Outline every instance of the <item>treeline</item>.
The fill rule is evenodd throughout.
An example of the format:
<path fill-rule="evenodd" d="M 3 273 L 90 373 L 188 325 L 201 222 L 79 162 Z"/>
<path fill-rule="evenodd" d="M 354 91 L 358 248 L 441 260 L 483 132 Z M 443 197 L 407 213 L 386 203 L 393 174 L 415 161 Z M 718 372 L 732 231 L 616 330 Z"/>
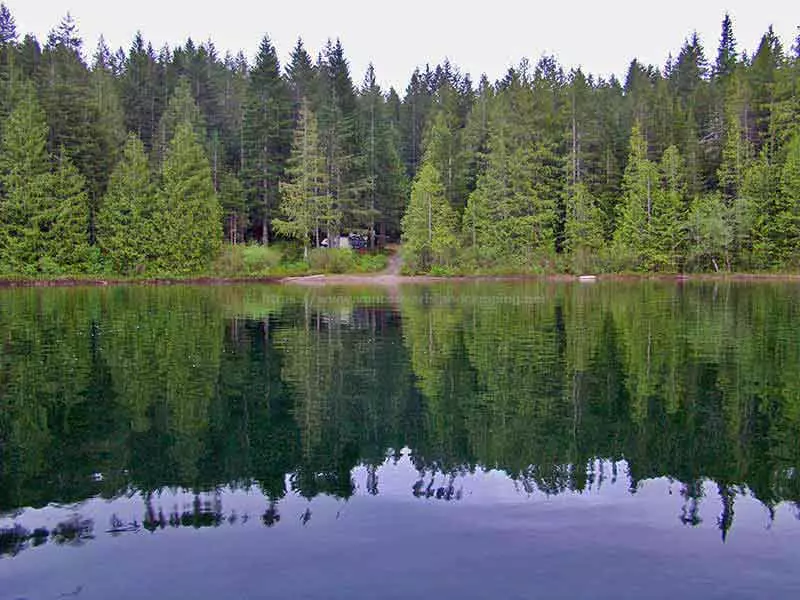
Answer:
<path fill-rule="evenodd" d="M 567 73 L 549 56 L 532 65 L 524 61 L 493 86 L 483 79 L 476 92 L 465 95 L 466 111 L 449 102 L 448 90 L 439 90 L 428 128 L 421 170 L 416 175 L 403 231 L 414 268 L 545 270 L 646 270 L 650 271 L 791 269 L 798 267 L 800 241 L 800 38 L 788 52 L 770 28 L 751 57 L 738 51 L 730 17 L 725 16 L 717 57 L 710 62 L 697 35 L 691 36 L 662 69 L 633 60 L 624 82 L 594 78 L 577 69 Z"/>
<path fill-rule="evenodd" d="M 112 51 L 101 39 L 90 60 L 69 14 L 41 43 L 29 34 L 20 39 L 8 9 L 0 8 L 0 226 L 0 270 L 7 272 L 198 272 L 210 268 L 223 242 L 268 244 L 279 238 L 293 240 L 306 250 L 342 233 L 361 232 L 372 245 L 402 236 L 411 270 L 522 270 L 526 271 L 767 269 L 796 268 L 800 238 L 799 42 L 789 51 L 769 29 L 752 55 L 739 52 L 730 19 L 726 15 L 716 59 L 710 60 L 697 36 L 692 36 L 663 68 L 632 62 L 624 82 L 564 70 L 552 56 L 521 63 L 493 84 L 484 76 L 476 83 L 449 63 L 414 71 L 405 92 L 380 89 L 371 65 L 360 84 L 355 84 L 341 43 L 329 41 L 314 60 L 299 39 L 286 65 L 280 65 L 275 47 L 265 35 L 251 65 L 243 54 L 220 56 L 212 42 L 154 49 L 139 33 L 128 50 Z"/>

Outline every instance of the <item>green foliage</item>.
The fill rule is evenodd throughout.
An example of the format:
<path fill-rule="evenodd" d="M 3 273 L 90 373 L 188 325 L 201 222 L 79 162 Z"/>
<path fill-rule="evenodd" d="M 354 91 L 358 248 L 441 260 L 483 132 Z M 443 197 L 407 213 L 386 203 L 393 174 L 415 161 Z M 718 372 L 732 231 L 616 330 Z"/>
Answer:
<path fill-rule="evenodd" d="M 798 313 L 793 284 L 604 284 L 593 286 L 556 286 L 539 282 L 409 287 L 383 299 L 397 304 L 402 318 L 386 318 L 386 306 L 376 306 L 375 290 L 333 291 L 255 286 L 129 286 L 110 289 L 5 289 L 0 307 L 0 337 L 3 341 L 3 392 L 0 396 L 0 512 L 15 515 L 20 508 L 72 505 L 99 496 L 129 504 L 131 490 L 143 501 L 144 527 L 158 531 L 161 500 L 172 526 L 206 522 L 169 513 L 173 489 L 256 491 L 270 497 L 269 511 L 278 512 L 285 494 L 351 496 L 353 470 L 369 471 L 386 462 L 389 449 L 412 448 L 415 472 L 458 491 L 460 477 L 489 468 L 506 473 L 519 488 L 549 495 L 574 494 L 619 485 L 634 493 L 655 477 L 669 478 L 687 512 L 697 511 L 699 481 L 707 491 L 710 480 L 729 492 L 722 504 L 703 501 L 707 523 L 716 523 L 723 536 L 732 523 L 731 502 L 739 493 L 762 500 L 766 511 L 798 500 L 798 379 L 800 352 L 794 331 Z M 609 476 L 619 456 L 626 458 L 615 485 Z M 377 494 L 380 482 L 373 477 L 368 489 Z M 215 512 L 217 526 L 228 515 Z"/>
<path fill-rule="evenodd" d="M 158 168 L 163 164 L 170 144 L 176 133 L 178 126 L 183 123 L 190 123 L 198 141 L 206 142 L 206 129 L 204 119 L 194 99 L 188 78 L 182 76 L 170 97 L 166 108 L 159 122 L 157 132 L 157 138 L 153 148 L 153 157 Z"/>
<path fill-rule="evenodd" d="M 436 265 L 447 265 L 455 260 L 458 248 L 457 233 L 457 218 L 445 196 L 439 173 L 431 163 L 425 162 L 413 186 L 410 203 L 402 221 L 405 263 L 414 271 L 425 271 Z"/>
<path fill-rule="evenodd" d="M 311 251 L 308 256 L 308 263 L 313 271 L 328 273 L 345 273 L 355 270 L 356 262 L 356 254 L 353 250 L 340 248 L 316 248 Z"/>
<path fill-rule="evenodd" d="M 71 273 L 81 272 L 87 268 L 89 256 L 89 206 L 85 180 L 62 150 L 57 160 L 54 171 L 51 176 L 51 186 L 49 191 L 54 207 L 53 221 L 44 240 L 47 248 L 46 255 L 61 270 Z"/>
<path fill-rule="evenodd" d="M 319 247 L 320 231 L 326 232 L 331 230 L 331 224 L 339 221 L 334 212 L 332 197 L 328 193 L 329 188 L 324 157 L 320 151 L 316 117 L 310 108 L 308 101 L 304 99 L 301 105 L 295 130 L 291 157 L 288 160 L 286 174 L 289 180 L 281 182 L 281 194 L 280 213 L 283 218 L 276 218 L 273 222 L 275 228 L 278 233 L 301 242 L 306 258 L 313 236 L 315 245 Z"/>
<path fill-rule="evenodd" d="M 166 195 L 154 190 L 129 196 L 112 176 L 123 157 L 126 131 L 137 135 L 149 159 L 156 187 L 170 186 L 169 197 L 183 194 L 162 180 L 169 149 L 180 123 L 190 123 L 208 162 L 211 183 L 221 205 L 223 234 L 228 243 L 302 241 L 306 250 L 343 232 L 360 231 L 373 244 L 400 238 L 413 186 L 424 163 L 436 169 L 443 196 L 455 214 L 456 227 L 446 227 L 438 258 L 412 256 L 412 269 L 489 273 L 611 270 L 672 271 L 713 267 L 706 240 L 717 237 L 697 225 L 708 222 L 709 197 L 721 193 L 725 234 L 724 268 L 739 270 L 795 268 L 799 249 L 793 154 L 800 121 L 800 59 L 769 28 L 751 57 L 738 50 L 731 16 L 724 16 L 717 53 L 710 62 L 697 34 L 688 37 L 663 67 L 632 60 L 624 81 L 563 69 L 551 55 L 533 64 L 524 59 L 493 85 L 485 76 L 476 84 L 449 61 L 414 71 L 403 93 L 381 89 L 372 64 L 357 90 L 340 39 L 327 42 L 315 63 L 299 39 L 283 74 L 278 51 L 266 35 L 251 65 L 244 54 L 220 56 L 211 41 L 157 50 L 138 32 L 128 50 L 112 52 L 101 37 L 89 66 L 75 21 L 67 15 L 40 44 L 33 35 L 19 35 L 11 11 L 0 6 L 0 130 L 16 108 L 38 104 L 35 127 L 19 129 L 23 113 L 16 114 L 7 143 L 4 182 L 0 202 L 0 268 L 9 273 L 75 270 L 82 261 L 115 273 L 200 272 L 210 264 L 216 240 L 205 251 L 186 250 L 192 224 L 166 210 Z M 43 247 L 65 195 L 88 207 L 87 241 L 97 248 L 85 262 L 84 246 L 58 256 Z M 122 197 L 150 198 L 139 209 L 154 226 L 125 239 L 131 209 L 122 207 Z M 67 163 L 82 177 L 85 196 L 63 190 L 80 188 Z M 82 221 L 86 212 L 81 208 L 66 220 Z M 180 232 L 185 238 L 177 251 L 171 241 Z M 14 183 L 24 171 L 26 184 Z"/>
<path fill-rule="evenodd" d="M 541 79 L 531 83 L 524 71 L 510 74 L 511 80 L 502 94 L 497 97 L 489 120 L 487 165 L 483 173 L 478 177 L 476 188 L 469 197 L 463 220 L 464 233 L 482 265 L 505 264 L 524 269 L 537 262 L 538 258 L 552 256 L 555 250 L 558 199 L 562 191 L 559 182 L 563 178 L 549 139 L 535 134 L 539 126 L 536 108 L 540 99 L 539 86 L 546 87 L 552 85 Z"/>
<path fill-rule="evenodd" d="M 242 139 L 242 173 L 248 195 L 253 224 L 261 225 L 257 236 L 265 244 L 269 242 L 271 222 L 279 201 L 279 182 L 283 176 L 291 144 L 291 101 L 285 82 L 281 76 L 277 53 L 269 37 L 265 35 L 260 45 L 255 64 L 249 74 L 249 82 L 243 108 L 241 133 Z"/>
<path fill-rule="evenodd" d="M 284 257 L 282 252 L 275 246 L 266 247 L 254 244 L 225 244 L 213 266 L 213 274 L 230 277 L 262 276 L 271 275 L 281 263 Z"/>
<path fill-rule="evenodd" d="M 724 268 L 730 270 L 731 266 L 731 257 L 730 250 L 733 245 L 733 232 L 730 225 L 732 220 L 729 215 L 729 210 L 723 202 L 720 194 L 716 193 L 699 196 L 694 200 L 688 220 L 688 229 L 690 244 L 689 264 L 698 270 L 708 270 L 710 265 L 715 272 Z"/>
<path fill-rule="evenodd" d="M 576 272 L 589 272 L 594 270 L 593 259 L 603 246 L 604 241 L 603 236 L 601 211 L 596 199 L 592 196 L 585 184 L 579 183 L 572 187 L 566 206 L 565 246 L 567 251 L 571 256 L 572 270 Z"/>
<path fill-rule="evenodd" d="M 191 122 L 179 124 L 169 148 L 162 172 L 161 213 L 157 233 L 161 247 L 156 262 L 160 270 L 171 272 L 201 272 L 208 267 L 218 254 L 222 239 L 222 221 L 221 208 L 214 189 L 207 157 L 197 138 Z"/>
<path fill-rule="evenodd" d="M 619 255 L 628 262 L 627 267 L 642 270 L 661 270 L 674 271 L 680 266 L 683 245 L 685 241 L 685 191 L 684 164 L 677 148 L 673 145 L 665 150 L 660 166 L 647 159 L 647 142 L 636 124 L 631 135 L 631 150 L 623 181 L 624 196 L 614 240 Z"/>
<path fill-rule="evenodd" d="M 115 273 L 128 274 L 145 271 L 152 260 L 159 256 L 161 241 L 157 235 L 161 214 L 155 187 L 152 183 L 148 162 L 141 140 L 134 134 L 130 134 L 123 150 L 122 158 L 111 176 L 107 192 L 97 218 L 97 245 Z"/>
<path fill-rule="evenodd" d="M 4 124 L 2 145 L 0 145 L 0 180 L 4 194 L 0 203 L 0 223 L 4 232 L 0 236 L 0 266 L 7 270 L 31 274 L 42 273 L 77 272 L 85 269 L 88 256 L 88 233 L 89 219 L 86 183 L 62 149 L 53 171 L 45 144 L 47 128 L 41 111 L 32 91 L 29 87 Z"/>

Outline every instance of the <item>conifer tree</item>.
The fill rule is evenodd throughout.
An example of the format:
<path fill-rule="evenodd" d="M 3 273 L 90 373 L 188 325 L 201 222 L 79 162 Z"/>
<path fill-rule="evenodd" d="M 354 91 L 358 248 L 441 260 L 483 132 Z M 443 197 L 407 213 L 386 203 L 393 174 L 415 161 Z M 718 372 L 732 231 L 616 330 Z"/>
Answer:
<path fill-rule="evenodd" d="M 166 156 L 168 147 L 174 136 L 178 125 L 185 122 L 190 122 L 199 141 L 206 142 L 206 130 L 204 118 L 193 96 L 189 79 L 185 76 L 180 78 L 170 98 L 166 108 L 160 119 L 157 130 L 157 136 L 153 146 L 153 155 L 156 165 L 160 168 Z"/>
<path fill-rule="evenodd" d="M 22 89 L 19 100 L 2 127 L 3 134 L 0 149 L 0 182 L 2 189 L 0 200 L 0 263 L 7 269 L 22 271 L 36 270 L 43 247 L 39 222 L 46 217 L 48 211 L 49 161 L 46 144 L 48 130 L 44 114 L 39 105 L 32 86 L 28 84 Z"/>
<path fill-rule="evenodd" d="M 733 24 L 729 13 L 726 13 L 722 23 L 722 31 L 716 60 L 713 71 L 714 77 L 719 78 L 724 78 L 733 74 L 738 60 L 738 54 L 736 46 L 736 41 L 733 30 Z"/>
<path fill-rule="evenodd" d="M 157 58 L 151 44 L 146 44 L 141 32 L 137 32 L 125 60 L 120 81 L 122 102 L 126 118 L 126 130 L 137 133 L 149 153 L 157 137 L 157 127 L 167 98 L 162 91 L 164 74 L 162 66 L 157 62 Z"/>
<path fill-rule="evenodd" d="M 402 220 L 404 251 L 407 263 L 412 270 L 427 271 L 433 266 L 448 266 L 454 261 L 458 247 L 457 234 L 458 229 L 457 218 L 446 198 L 440 176 L 434 166 L 426 161 L 423 165 L 412 188 L 410 203 Z"/>
<path fill-rule="evenodd" d="M 315 103 L 320 135 L 320 143 L 326 158 L 327 179 L 329 186 L 328 195 L 334 200 L 335 214 L 341 215 L 341 223 L 331 225 L 335 229 L 342 228 L 349 231 L 356 229 L 365 230 L 369 218 L 359 201 L 363 196 L 366 185 L 363 167 L 359 160 L 360 154 L 358 131 L 357 99 L 350 73 L 349 63 L 345 57 L 341 42 L 337 40 L 335 44 L 329 40 L 322 52 L 316 69 L 318 73 L 317 98 Z"/>
<path fill-rule="evenodd" d="M 288 162 L 286 172 L 287 180 L 281 183 L 281 198 L 280 211 L 281 217 L 274 221 L 276 230 L 282 235 L 299 240 L 303 245 L 305 258 L 313 238 L 314 246 L 319 246 L 320 231 L 325 231 L 330 240 L 329 224 L 338 220 L 332 214 L 333 209 L 331 199 L 327 194 L 328 186 L 326 180 L 325 162 L 319 148 L 319 140 L 316 117 L 311 109 L 308 101 L 303 99 L 295 133 L 291 156 Z"/>
<path fill-rule="evenodd" d="M 46 247 L 44 253 L 52 262 L 58 271 L 79 272 L 87 269 L 89 254 L 89 227 L 90 223 L 89 204 L 86 182 L 62 148 L 57 158 L 50 180 L 49 196 L 53 206 L 53 217 L 44 240 Z"/>
<path fill-rule="evenodd" d="M 625 259 L 638 268 L 648 268 L 651 264 L 653 220 L 656 197 L 659 191 L 659 177 L 656 165 L 647 159 L 647 143 L 638 122 L 636 123 L 631 133 L 629 157 L 622 183 L 623 195 L 615 238 L 615 243 Z"/>
<path fill-rule="evenodd" d="M 15 20 L 5 3 L 0 3 L 0 46 L 11 45 L 17 43 L 17 33 Z"/>
<path fill-rule="evenodd" d="M 592 195 L 585 183 L 580 182 L 572 186 L 566 204 L 565 249 L 570 254 L 573 270 L 580 271 L 591 268 L 592 257 L 596 256 L 603 245 L 603 221 L 601 211 L 597 201 Z"/>
<path fill-rule="evenodd" d="M 163 250 L 159 258 L 159 266 L 165 270 L 179 272 L 202 272 L 218 254 L 222 239 L 222 218 L 220 204 L 214 189 L 209 161 L 191 123 L 185 120 L 177 126 L 162 169 L 162 214 L 158 233 Z"/>
<path fill-rule="evenodd" d="M 536 135 L 536 120 L 541 116 L 534 103 L 536 95 L 527 78 L 525 65 L 519 70 L 510 72 L 506 88 L 499 93 L 491 113 L 488 144 L 489 152 L 485 171 L 478 179 L 475 191 L 470 195 L 463 220 L 466 234 L 480 261 L 492 263 L 497 261 L 518 266 L 529 266 L 535 258 L 549 260 L 555 249 L 556 206 L 560 192 L 553 181 L 563 174 L 552 170 L 555 162 L 548 140 L 544 135 Z"/>
<path fill-rule="evenodd" d="M 780 211 L 778 215 L 779 226 L 783 240 L 783 247 L 784 261 L 796 265 L 800 262 L 800 131 L 793 136 L 788 145 L 786 157 L 782 170 L 780 190 Z"/>
<path fill-rule="evenodd" d="M 244 176 L 243 181 L 251 203 L 252 223 L 259 226 L 258 236 L 263 244 L 269 244 L 272 215 L 278 205 L 279 183 L 290 151 L 291 139 L 291 110 L 289 94 L 281 75 L 277 53 L 269 37 L 265 36 L 261 42 L 254 66 L 250 72 L 250 80 L 244 112 L 243 151 Z"/>
<path fill-rule="evenodd" d="M 46 68 L 38 78 L 40 99 L 49 124 L 48 151 L 52 156 L 58 156 L 63 148 L 75 166 L 84 177 L 87 183 L 90 202 L 95 207 L 107 179 L 107 170 L 111 165 L 106 163 L 107 157 L 100 142 L 102 138 L 100 129 L 99 106 L 94 103 L 89 71 L 82 55 L 82 42 L 74 20 L 68 12 L 57 27 L 49 33 L 42 59 Z"/>
<path fill-rule="evenodd" d="M 299 113 L 302 108 L 303 99 L 310 99 L 314 97 L 314 88 L 316 79 L 316 75 L 311 57 L 305 48 L 302 39 L 298 38 L 296 45 L 291 54 L 289 63 L 286 67 L 286 74 L 288 81 L 294 107 L 293 115 L 296 121 L 299 117 Z"/>
<path fill-rule="evenodd" d="M 112 174 L 97 220 L 97 243 L 106 262 L 118 273 L 127 274 L 146 269 L 151 260 L 160 255 L 159 245 L 164 241 L 156 236 L 157 227 L 162 216 L 158 210 L 157 200 L 143 144 L 136 134 L 130 133 L 123 149 L 122 158 Z"/>

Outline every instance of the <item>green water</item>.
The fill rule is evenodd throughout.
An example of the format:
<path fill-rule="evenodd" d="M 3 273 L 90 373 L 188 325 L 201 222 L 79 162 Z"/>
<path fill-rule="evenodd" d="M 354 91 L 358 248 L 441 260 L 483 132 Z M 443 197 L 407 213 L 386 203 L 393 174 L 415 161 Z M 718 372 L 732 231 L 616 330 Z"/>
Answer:
<path fill-rule="evenodd" d="M 145 542 L 154 555 L 168 555 L 179 531 L 194 531 L 185 551 L 211 543 L 214 530 L 225 531 L 238 565 L 251 555 L 243 541 L 273 531 L 288 536 L 284 552 L 336 551 L 334 524 L 351 550 L 359 537 L 341 514 L 357 514 L 389 537 L 364 548 L 368 557 L 394 536 L 418 546 L 408 524 L 426 519 L 442 529 L 440 540 L 456 540 L 466 529 L 453 521 L 480 507 L 480 523 L 497 528 L 520 511 L 565 510 L 547 522 L 561 539 L 577 526 L 585 527 L 598 503 L 628 515 L 601 534 L 618 553 L 652 551 L 671 538 L 676 556 L 686 544 L 709 544 L 699 563 L 713 573 L 721 562 L 771 556 L 767 579 L 745 581 L 735 589 L 778 596 L 796 589 L 799 577 L 784 568 L 798 559 L 800 482 L 800 287 L 791 284 L 655 283 L 531 284 L 463 284 L 381 290 L 171 286 L 0 291 L 0 555 L 0 577 L 12 583 L 12 597 L 39 597 L 80 588 L 86 597 L 103 597 L 107 574 L 89 570 L 74 582 L 52 565 L 89 561 L 89 552 L 124 552 Z M 164 598 L 190 593 L 174 581 L 159 588 Z M 464 564 L 463 588 L 446 588 L 445 596 L 476 589 Z M 522 576 L 510 572 L 489 588 L 499 593 Z M 500 547 L 501 542 L 476 530 L 474 540 L 484 548 Z M 553 568 L 570 569 L 575 552 L 565 548 Z M 350 586 L 341 597 L 374 597 L 373 592 Z M 519 524 L 507 534 L 518 541 L 530 525 Z M 641 571 L 682 559 L 660 557 Z M 602 566 L 609 558 L 597 553 L 584 559 Z M 196 597 L 214 597 L 207 586 L 190 591 Z M 681 593 L 672 578 L 663 593 Z M 619 590 L 608 586 L 601 595 L 620 597 Z M 236 581 L 247 581 L 251 571 L 244 568 Z M 407 594 L 429 590 L 424 585 L 406 589 Z M 666 537 L 648 540 L 654 528 Z"/>

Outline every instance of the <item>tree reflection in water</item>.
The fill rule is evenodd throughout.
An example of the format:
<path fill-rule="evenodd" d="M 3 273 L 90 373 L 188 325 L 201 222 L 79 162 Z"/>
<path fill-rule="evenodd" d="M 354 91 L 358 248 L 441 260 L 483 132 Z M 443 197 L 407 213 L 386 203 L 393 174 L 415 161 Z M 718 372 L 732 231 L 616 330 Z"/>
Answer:
<path fill-rule="evenodd" d="M 407 489 L 417 499 L 452 501 L 463 499 L 465 477 L 486 469 L 505 473 L 521 493 L 553 495 L 598 490 L 623 478 L 633 494 L 644 481 L 666 476 L 680 483 L 680 523 L 699 526 L 706 485 L 713 480 L 721 500 L 716 522 L 724 542 L 734 525 L 736 498 L 751 493 L 773 514 L 779 504 L 800 502 L 800 394 L 800 304 L 796 288 L 780 284 L 603 284 L 590 286 L 523 284 L 469 284 L 405 289 L 389 299 L 370 293 L 263 287 L 193 287 L 25 290 L 3 290 L 0 314 L 0 512 L 10 516 L 0 534 L 0 552 L 8 555 L 49 540 L 62 544 L 86 543 L 94 535 L 94 524 L 79 518 L 49 530 L 27 530 L 10 517 L 26 508 L 140 494 L 145 501 L 141 522 L 113 521 L 105 531 L 116 534 L 184 527 L 203 528 L 245 522 L 249 514 L 222 511 L 221 488 L 260 490 L 267 498 L 261 522 L 271 528 L 281 523 L 280 505 L 286 494 L 347 499 L 358 493 L 353 470 L 364 468 L 367 496 L 381 495 L 380 466 L 397 463 L 404 447 L 418 476 Z M 192 508 L 159 507 L 154 499 L 164 490 L 193 490 Z M 309 523 L 311 507 L 300 522 Z"/>

